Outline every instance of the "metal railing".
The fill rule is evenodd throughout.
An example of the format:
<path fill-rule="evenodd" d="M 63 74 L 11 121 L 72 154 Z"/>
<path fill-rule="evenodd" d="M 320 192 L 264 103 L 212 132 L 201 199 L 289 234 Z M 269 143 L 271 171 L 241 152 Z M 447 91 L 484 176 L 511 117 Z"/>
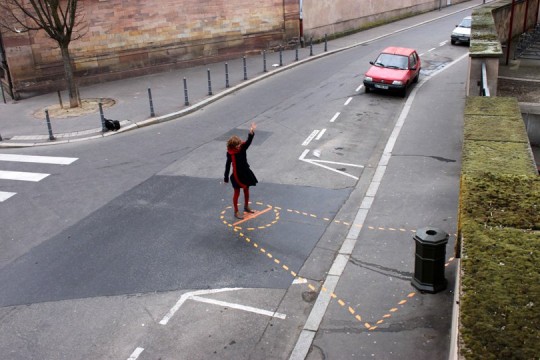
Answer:
<path fill-rule="evenodd" d="M 490 96 L 490 92 L 488 84 L 486 63 L 482 61 L 481 72 L 480 91 L 480 96 L 485 96 L 489 97 Z"/>

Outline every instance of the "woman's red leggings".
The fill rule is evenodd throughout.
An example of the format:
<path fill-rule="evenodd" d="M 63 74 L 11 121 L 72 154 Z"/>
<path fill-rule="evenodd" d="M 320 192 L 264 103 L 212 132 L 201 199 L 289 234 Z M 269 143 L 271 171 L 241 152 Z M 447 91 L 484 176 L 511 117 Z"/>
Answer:
<path fill-rule="evenodd" d="M 233 203 L 235 212 L 238 212 L 238 201 L 240 193 L 240 188 L 234 188 Z M 248 207 L 249 201 L 249 187 L 245 187 L 244 189 L 243 187 L 244 197 L 244 206 L 245 208 Z"/>

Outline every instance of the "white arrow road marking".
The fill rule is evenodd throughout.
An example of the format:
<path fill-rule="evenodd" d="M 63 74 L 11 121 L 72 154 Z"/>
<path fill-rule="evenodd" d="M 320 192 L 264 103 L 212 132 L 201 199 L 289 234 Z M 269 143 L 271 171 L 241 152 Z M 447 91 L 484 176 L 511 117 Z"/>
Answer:
<path fill-rule="evenodd" d="M 271 317 L 277 317 L 275 318 L 285 319 L 287 315 L 276 312 L 269 311 L 248 306 L 237 304 L 222 301 L 195 296 L 193 296 L 189 299 L 197 301 L 216 305 L 221 306 L 228 307 L 241 310 Z"/>
<path fill-rule="evenodd" d="M 253 312 L 260 314 L 279 318 L 284 319 L 286 315 L 275 312 L 268 311 L 238 304 L 225 303 L 221 301 L 203 298 L 197 295 L 215 294 L 216 293 L 243 290 L 243 288 L 222 288 L 224 289 L 201 290 L 190 292 L 183 294 L 177 302 L 162 319 L 159 323 L 160 324 L 165 326 L 168 322 L 180 308 L 186 300 L 194 300 L 202 302 L 210 303 L 222 306 L 226 306 L 246 311 Z"/>
<path fill-rule="evenodd" d="M 314 130 L 302 144 L 302 146 L 307 146 L 319 132 L 319 130 Z"/>
<path fill-rule="evenodd" d="M 343 175 L 350 177 L 354 179 L 358 180 L 359 178 L 355 176 L 339 170 L 330 167 L 322 164 L 320 163 L 327 163 L 336 165 L 351 166 L 351 167 L 364 168 L 364 166 L 363 165 L 359 165 L 346 163 L 329 161 L 321 160 L 309 159 L 305 159 L 305 156 L 309 153 L 310 149 L 306 149 L 299 158 L 299 160 L 318 166 L 337 173 Z"/>
<path fill-rule="evenodd" d="M 10 154 L 0 154 L 0 161 L 24 162 L 33 163 L 51 164 L 64 165 L 68 165 L 79 159 L 77 158 L 61 157 L 39 156 L 24 155 Z"/>
<path fill-rule="evenodd" d="M 8 171 L 4 171 L 0 170 L 0 179 L 8 180 L 12 180 L 29 181 L 36 182 L 40 181 L 46 177 L 50 175 L 51 174 L 37 173 L 26 172 Z"/>
<path fill-rule="evenodd" d="M 307 279 L 303 278 L 296 277 L 293 281 L 292 284 L 294 285 L 299 284 L 303 284 L 307 283 Z"/>
<path fill-rule="evenodd" d="M 0 191 L 0 202 L 2 202 L 6 200 L 15 195 L 16 195 L 16 193 L 10 192 L 4 192 Z"/>

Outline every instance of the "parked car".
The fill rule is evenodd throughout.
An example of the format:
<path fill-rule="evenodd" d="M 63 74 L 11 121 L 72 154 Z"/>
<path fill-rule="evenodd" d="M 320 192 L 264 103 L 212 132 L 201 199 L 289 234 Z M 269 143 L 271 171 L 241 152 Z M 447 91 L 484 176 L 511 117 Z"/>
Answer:
<path fill-rule="evenodd" d="M 461 21 L 459 25 L 456 25 L 455 29 L 451 32 L 451 44 L 464 43 L 470 44 L 471 28 L 471 24 L 472 20 L 471 16 L 467 16 Z"/>
<path fill-rule="evenodd" d="M 375 61 L 369 62 L 372 65 L 365 75 L 363 82 L 366 94 L 375 89 L 393 91 L 397 91 L 402 97 L 406 97 L 407 89 L 412 83 L 418 82 L 421 68 L 421 60 L 416 50 L 408 48 L 398 47 L 388 47 L 382 51 Z"/>

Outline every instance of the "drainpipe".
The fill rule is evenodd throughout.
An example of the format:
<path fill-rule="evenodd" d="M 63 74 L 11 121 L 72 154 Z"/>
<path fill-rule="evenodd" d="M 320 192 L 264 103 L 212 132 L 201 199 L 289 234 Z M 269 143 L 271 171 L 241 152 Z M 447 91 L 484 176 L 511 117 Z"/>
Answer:
<path fill-rule="evenodd" d="M 504 64 L 508 65 L 509 61 L 509 57 L 511 48 L 511 42 L 512 36 L 513 30 L 512 32 L 513 22 L 514 12 L 515 4 L 515 0 L 512 0 L 511 11 L 510 21 L 509 28 L 509 33 L 507 42 L 507 46 L 506 63 Z"/>

